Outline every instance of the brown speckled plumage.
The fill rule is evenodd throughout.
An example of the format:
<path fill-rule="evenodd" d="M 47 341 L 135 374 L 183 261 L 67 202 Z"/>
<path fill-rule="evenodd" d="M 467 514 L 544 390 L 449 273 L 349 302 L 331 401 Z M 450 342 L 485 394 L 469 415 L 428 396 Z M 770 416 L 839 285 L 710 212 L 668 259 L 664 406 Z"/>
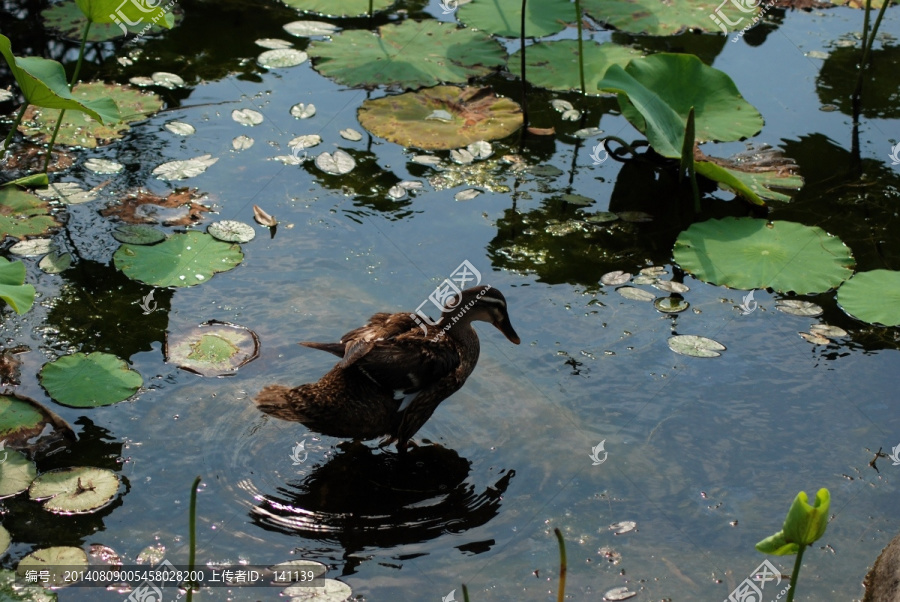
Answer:
<path fill-rule="evenodd" d="M 293 388 L 275 385 L 265 387 L 254 400 L 261 411 L 282 419 L 300 422 L 312 430 L 329 436 L 367 440 L 387 435 L 403 453 L 409 439 L 421 428 L 441 402 L 462 387 L 477 363 L 480 349 L 478 337 L 470 322 L 477 320 L 493 323 L 512 343 L 519 344 L 519 339 L 510 323 L 503 294 L 488 285 L 463 290 L 461 302 L 446 306 L 436 326 L 429 326 L 426 334 L 410 313 L 374 314 L 368 324 L 344 334 L 339 343 L 300 343 L 305 346 L 330 352 L 342 359 L 317 382 Z"/>

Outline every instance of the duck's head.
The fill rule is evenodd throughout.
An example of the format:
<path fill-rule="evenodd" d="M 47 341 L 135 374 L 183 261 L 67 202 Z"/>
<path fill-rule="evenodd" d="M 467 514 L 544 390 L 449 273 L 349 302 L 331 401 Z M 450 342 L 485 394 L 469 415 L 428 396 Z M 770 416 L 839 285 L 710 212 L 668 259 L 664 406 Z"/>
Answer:
<path fill-rule="evenodd" d="M 455 317 L 457 322 L 469 323 L 476 320 L 484 321 L 492 324 L 506 336 L 513 344 L 520 344 L 520 339 L 511 324 L 508 313 L 506 300 L 502 293 L 488 285 L 469 288 L 461 292 L 461 298 L 455 294 L 448 302 L 443 311 L 443 319 L 452 321 Z"/>

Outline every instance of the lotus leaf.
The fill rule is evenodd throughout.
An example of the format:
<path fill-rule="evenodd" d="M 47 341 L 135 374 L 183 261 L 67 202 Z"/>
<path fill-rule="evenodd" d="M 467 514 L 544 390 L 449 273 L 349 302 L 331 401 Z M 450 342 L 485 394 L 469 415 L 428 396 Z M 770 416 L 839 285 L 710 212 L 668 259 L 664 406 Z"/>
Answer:
<path fill-rule="evenodd" d="M 492 34 L 507 37 L 520 37 L 522 6 L 521 0 L 475 0 L 460 7 L 458 13 L 459 20 L 469 26 L 480 29 Z M 574 22 L 576 17 L 574 7 L 569 0 L 541 0 L 527 3 L 526 10 L 525 36 L 539 38 L 557 33 L 565 29 L 567 20 Z"/>
<path fill-rule="evenodd" d="M 560 40 L 535 44 L 527 47 L 526 64 L 528 82 L 533 85 L 558 91 L 581 90 L 577 40 Z M 585 85 L 588 94 L 599 95 L 597 85 L 605 75 L 608 67 L 613 64 L 624 66 L 632 59 L 641 55 L 638 51 L 616 44 L 585 41 L 583 45 L 585 72 Z M 521 78 L 521 49 L 511 56 L 508 63 L 508 70 Z"/>
<path fill-rule="evenodd" d="M 365 30 L 349 30 L 336 35 L 330 40 L 318 40 L 310 43 L 308 53 L 314 59 L 314 69 L 344 85 L 373 87 L 383 85 L 411 89 L 443 83 L 464 83 L 472 78 L 486 75 L 506 63 L 506 54 L 501 45 L 484 32 L 470 29 L 459 29 L 455 25 L 431 20 L 419 22 L 408 20 L 400 24 L 390 24 L 379 27 L 378 34 Z"/>
<path fill-rule="evenodd" d="M 259 340 L 254 332 L 242 326 L 213 321 L 201 325 L 186 332 L 168 335 L 166 349 L 166 361 L 176 364 L 181 368 L 205 376 L 224 376 L 232 374 L 239 368 L 257 357 L 259 349 Z"/>
<path fill-rule="evenodd" d="M 0 557 L 4 554 L 8 548 L 11 542 L 11 538 L 9 532 L 0 524 Z M 2 588 L 1 584 L 0 588 Z"/>
<path fill-rule="evenodd" d="M 830 235 L 820 228 L 786 221 L 768 221 L 763 219 L 726 217 L 693 224 L 678 236 L 673 251 L 674 260 L 686 271 L 704 281 L 739 289 L 761 289 L 770 288 L 780 292 L 794 291 L 799 294 L 809 294 L 827 291 L 837 286 L 851 275 L 854 262 L 851 252 L 839 238 Z"/>
<path fill-rule="evenodd" d="M 5 449 L 0 452 L 0 459 L 5 459 L 0 464 L 0 499 L 14 495 L 26 490 L 35 478 L 36 474 L 36 465 L 22 453 L 14 450 Z"/>
<path fill-rule="evenodd" d="M 31 446 L 31 441 L 40 437 L 48 426 L 52 428 L 54 435 L 74 437 L 70 427 L 65 421 L 32 399 L 11 394 L 0 395 L 0 441 L 7 446 L 11 445 L 20 448 Z M 0 460 L 4 454 L 0 449 Z"/>
<path fill-rule="evenodd" d="M 352 595 L 352 590 L 350 586 L 340 581 L 332 579 L 316 579 L 317 587 L 311 587 L 303 585 L 297 585 L 288 587 L 283 590 L 282 594 L 289 597 L 295 602 L 346 602 Z"/>
<path fill-rule="evenodd" d="M 80 42 L 83 36 L 87 18 L 76 2 L 64 2 L 54 4 L 41 12 L 41 19 L 44 26 L 51 30 L 58 32 L 61 37 L 68 40 Z M 156 34 L 164 32 L 164 26 L 159 24 L 163 19 L 152 20 L 154 15 L 149 13 L 129 16 L 129 21 L 137 24 L 133 25 L 120 18 L 121 26 L 110 19 L 92 22 L 87 38 L 87 42 L 100 42 L 112 40 L 125 35 L 122 29 L 123 25 L 132 35 L 141 32 L 148 23 L 150 27 L 147 33 Z M 116 14 L 117 9 L 128 10 L 135 3 L 118 1 L 106 8 L 105 15 Z M 174 21 L 167 21 L 163 24 L 172 24 L 176 21 L 181 21 L 183 17 L 179 15 L 174 15 Z M 102 9 L 102 3 L 94 1 L 90 2 Z M 104 14 L 101 9 L 100 15 Z"/>
<path fill-rule="evenodd" d="M 844 311 L 856 318 L 871 323 L 889 326 L 900 326 L 900 271 L 880 269 L 857 273 L 839 288 L 837 295 L 838 302 Z"/>
<path fill-rule="evenodd" d="M 0 298 L 4 301 L 19 314 L 27 312 L 32 306 L 35 295 L 35 288 L 30 284 L 24 284 L 26 270 L 22 262 L 12 262 L 0 256 Z"/>
<path fill-rule="evenodd" d="M 121 224 L 112 233 L 113 238 L 122 243 L 141 245 L 148 245 L 160 242 L 166 238 L 166 234 L 162 231 L 149 225 L 139 224 Z"/>
<path fill-rule="evenodd" d="M 183 287 L 196 285 L 206 281 L 216 273 L 231 270 L 242 262 L 243 256 L 239 246 L 216 240 L 210 235 L 194 231 L 183 233 L 176 233 L 163 242 L 152 246 L 122 245 L 114 255 L 114 265 L 130 278 L 156 286 L 164 287 L 171 286 Z"/>
<path fill-rule="evenodd" d="M 49 207 L 47 203 L 40 200 L 32 194 L 13 187 L 0 188 L 0 237 L 12 236 L 21 239 L 30 236 L 42 235 L 61 225 L 49 213 Z"/>
<path fill-rule="evenodd" d="M 624 3 L 617 0 L 582 0 L 582 7 L 592 17 L 619 30 L 634 34 L 643 34 L 657 36 L 667 36 L 676 35 L 688 29 L 709 32 L 720 32 L 725 33 L 739 30 L 751 24 L 754 18 L 760 11 L 760 0 L 742 0 L 630 0 Z"/>
<path fill-rule="evenodd" d="M 619 93 L 619 103 L 625 117 L 639 130 L 645 134 L 654 150 L 667 158 L 681 158 L 688 115 L 694 108 L 696 141 L 733 141 L 752 136 L 760 131 L 764 122 L 759 112 L 740 95 L 734 83 L 726 73 L 705 65 L 695 55 L 660 53 L 638 60 L 632 60 L 624 69 L 615 63 L 609 67 L 604 78 L 597 84 L 600 89 Z"/>
<path fill-rule="evenodd" d="M 791 200 L 791 196 L 777 191 L 777 189 L 792 189 L 797 190 L 803 186 L 804 181 L 801 176 L 788 172 L 778 167 L 773 167 L 767 171 L 746 171 L 736 166 L 726 167 L 714 161 L 697 161 L 695 164 L 696 172 L 718 183 L 721 188 L 728 190 L 758 205 L 763 205 L 765 200 L 770 200 L 786 202 Z"/>
<path fill-rule="evenodd" d="M 142 92 L 128 86 L 98 82 L 78 83 L 72 90 L 72 96 L 83 104 L 107 101 L 118 107 L 118 113 L 115 119 L 105 119 L 102 124 L 82 113 L 66 113 L 55 143 L 91 148 L 108 143 L 123 136 L 130 128 L 130 123 L 142 120 L 161 109 L 163 103 L 159 96 L 150 92 Z M 24 135 L 37 137 L 41 141 L 49 140 L 58 121 L 59 110 L 54 108 L 38 109 L 32 106 L 26 112 L 19 128 Z"/>
<path fill-rule="evenodd" d="M 726 347 L 715 340 L 700 336 L 694 335 L 677 335 L 668 339 L 667 343 L 670 349 L 678 354 L 701 358 L 719 357 Z"/>
<path fill-rule="evenodd" d="M 64 573 L 69 573 L 87 568 L 88 562 L 86 553 L 79 548 L 67 546 L 54 547 L 39 549 L 24 557 L 20 560 L 16 570 L 19 577 L 23 579 L 27 570 L 47 570 L 49 574 L 48 581 L 42 583 L 48 586 L 61 587 L 72 581 L 66 581 Z"/>
<path fill-rule="evenodd" d="M 283 0 L 285 4 L 300 11 L 335 17 L 351 17 L 369 15 L 370 0 Z M 385 10 L 393 5 L 396 0 L 371 0 L 371 6 L 373 13 Z"/>
<path fill-rule="evenodd" d="M 53 470 L 45 473 L 36 478 L 29 488 L 29 496 L 32 500 L 45 501 L 43 505 L 46 510 L 60 514 L 81 514 L 93 512 L 107 506 L 116 497 L 120 484 L 119 479 L 113 471 L 107 469 L 91 467 L 76 467 Z"/>
<path fill-rule="evenodd" d="M 63 405 L 83 408 L 110 405 L 131 397 L 140 387 L 143 381 L 139 373 L 129 368 L 125 361 L 108 353 L 95 352 L 90 354 L 77 353 L 62 357 L 43 366 L 40 373 L 41 383 L 52 399 Z"/>
<path fill-rule="evenodd" d="M 498 97 L 487 88 L 459 88 L 452 86 L 439 86 L 418 91 L 364 101 L 358 112 L 359 122 L 370 132 L 406 147 L 446 150 L 460 148 L 479 140 L 494 140 L 506 137 L 516 131 L 522 124 L 522 114 L 519 105 L 510 99 Z M 425 119 L 435 110 L 445 110 L 453 116 L 449 122 Z"/>

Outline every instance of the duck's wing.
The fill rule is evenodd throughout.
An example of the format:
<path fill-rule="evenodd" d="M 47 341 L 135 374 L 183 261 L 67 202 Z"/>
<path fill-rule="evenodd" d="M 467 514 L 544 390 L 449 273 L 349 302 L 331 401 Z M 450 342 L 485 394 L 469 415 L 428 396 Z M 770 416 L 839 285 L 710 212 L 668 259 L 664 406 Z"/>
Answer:
<path fill-rule="evenodd" d="M 412 317 L 407 314 L 400 314 L 379 313 L 372 315 L 367 324 L 351 331 L 342 336 L 339 343 L 302 342 L 299 344 L 315 349 L 326 351 L 342 358 L 339 366 L 346 368 L 368 354 L 379 342 L 392 341 L 413 330 L 424 336 L 424 331 L 420 330 Z"/>
<path fill-rule="evenodd" d="M 418 392 L 454 373 L 460 364 L 459 351 L 448 337 L 438 342 L 433 342 L 422 337 L 401 335 L 392 339 L 375 342 L 366 354 L 353 363 L 379 384 L 394 391 L 395 398 L 405 397 Z"/>

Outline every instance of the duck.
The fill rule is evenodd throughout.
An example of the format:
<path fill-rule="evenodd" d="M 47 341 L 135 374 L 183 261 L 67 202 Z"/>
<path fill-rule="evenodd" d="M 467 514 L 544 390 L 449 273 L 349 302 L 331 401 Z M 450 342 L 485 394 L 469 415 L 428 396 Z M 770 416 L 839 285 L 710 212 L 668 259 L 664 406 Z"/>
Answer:
<path fill-rule="evenodd" d="M 328 436 L 365 441 L 383 437 L 381 448 L 396 442 L 397 452 L 404 455 L 412 438 L 431 416 L 439 404 L 461 388 L 474 370 L 480 354 L 480 342 L 472 323 L 478 321 L 491 323 L 511 342 L 518 345 L 520 340 L 510 321 L 506 299 L 500 291 L 486 284 L 464 290 L 448 298 L 437 321 L 425 323 L 414 313 L 375 313 L 366 324 L 347 333 L 336 343 L 300 342 L 302 346 L 328 352 L 342 359 L 316 382 L 291 388 L 281 385 L 265 386 L 254 399 L 256 407 L 264 413 L 283 420 L 301 423 L 311 430 Z"/>

